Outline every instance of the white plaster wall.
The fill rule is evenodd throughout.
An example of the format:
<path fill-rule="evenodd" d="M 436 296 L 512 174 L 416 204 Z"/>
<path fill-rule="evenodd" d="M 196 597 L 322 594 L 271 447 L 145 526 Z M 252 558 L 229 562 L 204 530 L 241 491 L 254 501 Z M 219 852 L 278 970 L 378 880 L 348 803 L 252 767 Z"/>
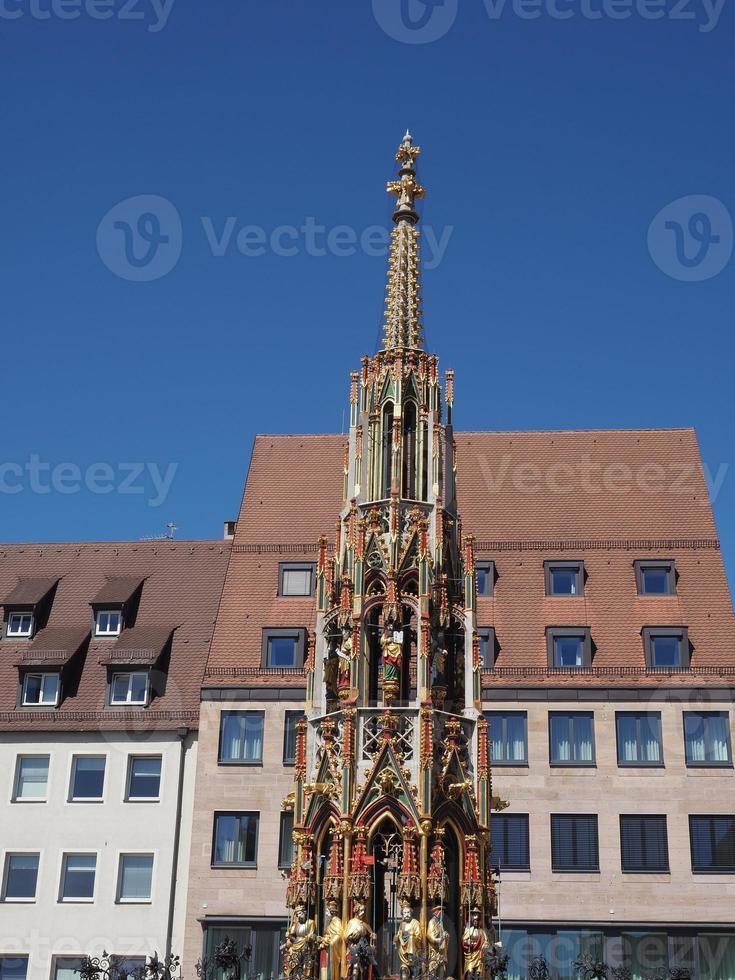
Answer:
<path fill-rule="evenodd" d="M 36 899 L 33 903 L 0 902 L 0 955 L 29 955 L 28 980 L 50 980 L 56 956 L 97 955 L 102 951 L 129 956 L 165 951 L 169 909 L 182 743 L 175 732 L 151 732 L 136 737 L 120 733 L 3 733 L 0 737 L 0 859 L 4 868 L 6 852 L 29 851 L 40 852 Z M 196 761 L 196 736 L 190 733 L 185 740 L 182 819 L 172 949 L 178 953 L 182 948 L 191 834 L 191 818 Z M 119 854 L 138 851 L 154 854 L 151 902 L 143 904 L 116 903 Z M 98 854 L 94 901 L 87 903 L 59 902 L 62 855 L 66 852 Z M 106 755 L 104 802 L 68 802 L 73 755 L 86 754 Z M 125 802 L 128 756 L 160 753 L 162 760 L 160 801 L 152 802 Z M 13 802 L 17 755 L 50 755 L 47 802 Z"/>

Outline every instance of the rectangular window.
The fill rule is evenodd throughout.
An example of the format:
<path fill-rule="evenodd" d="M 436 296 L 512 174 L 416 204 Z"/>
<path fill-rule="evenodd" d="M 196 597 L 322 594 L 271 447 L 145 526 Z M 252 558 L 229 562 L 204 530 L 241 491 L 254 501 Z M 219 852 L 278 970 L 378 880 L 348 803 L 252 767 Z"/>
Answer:
<path fill-rule="evenodd" d="M 299 668 L 303 665 L 304 657 L 305 633 L 304 629 L 275 628 L 263 629 L 262 666 L 267 669 L 287 669 Z"/>
<path fill-rule="evenodd" d="M 491 760 L 494 765 L 527 765 L 527 713 L 522 711 L 489 711 L 484 714 L 489 724 L 489 736 L 491 743 Z"/>
<path fill-rule="evenodd" d="M 214 825 L 212 866 L 217 867 L 235 866 L 240 867 L 256 867 L 259 814 L 255 812 L 222 812 L 215 814 Z"/>
<path fill-rule="evenodd" d="M 102 756 L 74 756 L 72 763 L 72 770 L 70 794 L 70 801 L 102 801 L 104 794 L 104 789 L 106 758 Z"/>
<path fill-rule="evenodd" d="M 54 980 L 79 980 L 79 969 L 81 966 L 81 959 L 76 957 L 59 957 L 55 959 L 54 972 Z"/>
<path fill-rule="evenodd" d="M 95 616 L 95 635 L 99 637 L 114 637 L 119 636 L 122 630 L 122 614 L 121 610 L 97 610 Z"/>
<path fill-rule="evenodd" d="M 293 811 L 286 811 L 281 813 L 280 818 L 279 861 L 279 868 L 289 868 L 292 864 L 294 853 L 292 834 L 294 823 L 294 816 Z"/>
<path fill-rule="evenodd" d="M 652 766 L 664 766 L 661 731 L 661 714 L 657 712 L 616 712 L 616 723 L 618 765 L 639 767 Z"/>
<path fill-rule="evenodd" d="M 698 937 L 700 972 L 700 980 L 735 980 L 735 934 L 705 934 Z"/>
<path fill-rule="evenodd" d="M 676 579 L 675 564 L 673 560 L 641 560 L 634 562 L 638 594 L 644 596 L 667 596 L 676 594 Z"/>
<path fill-rule="evenodd" d="M 577 670 L 582 670 L 591 667 L 591 637 L 589 627 L 547 627 L 547 651 L 549 668 Z"/>
<path fill-rule="evenodd" d="M 21 638 L 27 638 L 31 636 L 33 631 L 33 614 L 29 612 L 11 612 L 8 617 L 7 624 L 6 633 L 8 637 Z"/>
<path fill-rule="evenodd" d="M 491 627 L 479 627 L 477 631 L 479 643 L 480 659 L 482 669 L 489 670 L 494 669 L 496 656 L 495 629 Z"/>
<path fill-rule="evenodd" d="M 127 800 L 157 800 L 160 796 L 160 789 L 162 760 L 161 756 L 130 756 L 128 772 Z"/>
<path fill-rule="evenodd" d="M 220 734 L 219 763 L 257 764 L 262 763 L 264 716 L 262 711 L 222 711 L 220 719 Z"/>
<path fill-rule="evenodd" d="M 47 794 L 48 777 L 50 756 L 19 756 L 17 766 L 14 799 L 18 801 L 45 801 Z"/>
<path fill-rule="evenodd" d="M 573 815 L 551 814 L 552 871 L 558 872 L 569 871 L 599 871 L 598 820 L 597 815 Z"/>
<path fill-rule="evenodd" d="M 669 872 L 669 867 L 666 815 L 620 815 L 621 852 L 621 867 L 624 872 Z"/>
<path fill-rule="evenodd" d="M 594 766 L 595 761 L 594 718 L 593 712 L 549 712 L 550 764 L 573 766 Z"/>
<path fill-rule="evenodd" d="M 93 901 L 94 897 L 97 855 L 79 854 L 67 854 L 63 856 L 60 898 L 61 902 Z"/>
<path fill-rule="evenodd" d="M 494 814 L 492 822 L 492 849 L 491 862 L 493 866 L 503 870 L 530 870 L 529 845 L 529 818 L 527 814 Z"/>
<path fill-rule="evenodd" d="M 21 901 L 25 902 L 35 900 L 39 865 L 39 853 L 33 854 L 7 854 L 6 859 L 4 873 L 2 897 L 3 901 Z"/>
<path fill-rule="evenodd" d="M 714 815 L 710 816 L 691 815 L 689 818 L 690 828 L 692 871 L 696 873 L 735 873 L 735 816 Z"/>
<path fill-rule="evenodd" d="M 477 593 L 478 597 L 488 597 L 493 595 L 495 574 L 494 576 L 494 562 L 490 561 L 476 562 L 476 571 Z"/>
<path fill-rule="evenodd" d="M 313 563 L 282 563 L 278 566 L 280 571 L 279 596 L 311 596 L 313 593 L 315 573 L 315 567 Z"/>
<path fill-rule="evenodd" d="M 705 712 L 685 711 L 683 715 L 686 756 L 687 765 L 695 767 L 707 767 L 730 766 L 732 762 L 729 716 L 728 712 Z"/>
<path fill-rule="evenodd" d="M 28 956 L 0 956 L 0 980 L 26 980 L 28 968 Z"/>
<path fill-rule="evenodd" d="M 55 707 L 59 702 L 60 677 L 58 673 L 25 674 L 23 681 L 23 697 L 22 702 L 24 706 L 38 706 Z"/>
<path fill-rule="evenodd" d="M 149 675 L 147 671 L 137 672 L 119 672 L 112 675 L 110 687 L 110 701 L 111 705 L 145 706 L 148 701 Z"/>
<path fill-rule="evenodd" d="M 120 858 L 118 880 L 118 902 L 125 903 L 145 903 L 151 901 L 153 866 L 154 858 L 153 854 L 122 854 Z"/>
<path fill-rule="evenodd" d="M 544 566 L 545 574 L 546 592 L 547 596 L 581 596 L 584 592 L 584 567 L 582 561 L 545 561 Z"/>
<path fill-rule="evenodd" d="M 257 978 L 284 977 L 283 955 L 280 948 L 285 939 L 286 923 L 270 921 L 252 922 L 248 925 L 228 924 L 219 926 L 205 925 L 205 954 L 211 960 L 217 947 L 225 940 L 231 940 L 239 950 L 250 946 L 251 958 L 248 974 Z M 216 967 L 211 973 L 211 980 L 228 980 L 229 973 Z"/>
<path fill-rule="evenodd" d="M 647 668 L 665 670 L 672 669 L 689 668 L 689 651 L 688 632 L 686 627 L 644 627 L 642 633 Z"/>
<path fill-rule="evenodd" d="M 284 732 L 283 763 L 287 765 L 295 764 L 296 754 L 297 722 L 305 716 L 303 711 L 297 710 L 289 710 L 285 711 Z"/>

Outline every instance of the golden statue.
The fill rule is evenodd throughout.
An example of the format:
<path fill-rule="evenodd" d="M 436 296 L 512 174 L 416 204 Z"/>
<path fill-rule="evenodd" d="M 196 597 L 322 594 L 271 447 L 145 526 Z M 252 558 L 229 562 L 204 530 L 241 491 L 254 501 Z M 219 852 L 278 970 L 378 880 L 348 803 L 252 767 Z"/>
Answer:
<path fill-rule="evenodd" d="M 362 902 L 358 902 L 354 910 L 354 915 L 348 922 L 344 932 L 344 941 L 346 952 L 348 974 L 354 980 L 365 980 L 371 975 L 372 969 L 375 964 L 375 951 L 373 947 L 374 932 L 365 920 L 365 907 Z"/>
<path fill-rule="evenodd" d="M 464 959 L 464 967 L 463 974 L 465 978 L 471 977 L 480 980 L 484 975 L 484 954 L 489 945 L 489 940 L 480 920 L 481 914 L 479 908 L 473 908 L 471 914 L 469 923 L 465 927 L 462 938 L 462 948 Z"/>
<path fill-rule="evenodd" d="M 413 917 L 410 903 L 403 901 L 401 908 L 401 921 L 394 937 L 394 943 L 397 947 L 400 963 L 400 973 L 402 980 L 406 980 L 417 972 L 419 964 L 419 957 L 422 935 L 421 924 Z"/>
<path fill-rule="evenodd" d="M 443 923 L 443 909 L 441 905 L 437 905 L 432 910 L 432 916 L 427 926 L 428 973 L 435 980 L 444 980 L 448 961 L 448 935 Z"/>
<path fill-rule="evenodd" d="M 385 705 L 391 705 L 400 697 L 401 675 L 401 670 L 403 658 L 403 648 L 401 643 L 397 641 L 396 635 L 392 630 L 388 630 L 381 636 L 380 645 L 382 649 L 383 673 L 383 693 Z"/>
<path fill-rule="evenodd" d="M 285 941 L 280 948 L 285 951 L 285 972 L 287 977 L 292 977 L 304 980 L 311 977 L 313 972 L 313 961 L 316 944 L 316 926 L 314 920 L 307 917 L 307 909 L 302 903 L 295 908 L 295 915 L 287 931 Z"/>
<path fill-rule="evenodd" d="M 327 922 L 324 934 L 320 940 L 320 946 L 325 951 L 321 973 L 322 980 L 340 980 L 346 973 L 344 937 L 344 928 L 340 917 L 338 903 L 333 899 L 329 899 L 326 905 L 326 914 Z"/>

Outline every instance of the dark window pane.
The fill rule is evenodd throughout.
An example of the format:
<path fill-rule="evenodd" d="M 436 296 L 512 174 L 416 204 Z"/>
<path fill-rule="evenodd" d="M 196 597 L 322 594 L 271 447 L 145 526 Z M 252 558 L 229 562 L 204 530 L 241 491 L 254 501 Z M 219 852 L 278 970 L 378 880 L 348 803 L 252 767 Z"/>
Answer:
<path fill-rule="evenodd" d="M 557 763 L 584 764 L 592 765 L 594 761 L 594 729 L 593 714 L 584 712 L 560 713 L 553 712 L 550 716 L 550 761 Z"/>
<path fill-rule="evenodd" d="M 494 712 L 486 712 L 489 727 L 488 731 L 491 744 L 491 757 L 493 762 L 516 764 L 525 764 L 527 760 L 527 717 L 525 712 Z"/>
<path fill-rule="evenodd" d="M 0 980 L 26 980 L 28 965 L 28 957 L 20 956 L 4 956 L 0 958 Z"/>
<path fill-rule="evenodd" d="M 694 765 L 728 765 L 731 761 L 730 729 L 728 713 L 723 712 L 684 712 L 684 722 L 686 757 L 687 763 Z"/>
<path fill-rule="evenodd" d="M 161 757 L 132 757 L 130 765 L 130 773 L 128 793 L 129 797 L 140 799 L 147 799 L 158 798 L 160 794 Z"/>
<path fill-rule="evenodd" d="M 492 566 L 485 564 L 478 564 L 476 569 L 477 589 L 478 596 L 488 596 L 492 594 L 493 579 L 492 572 Z"/>
<path fill-rule="evenodd" d="M 491 862 L 493 866 L 502 869 L 518 869 L 523 870 L 529 868 L 529 831 L 528 814 L 498 814 L 493 816 L 492 825 L 492 851 Z"/>
<path fill-rule="evenodd" d="M 254 813 L 226 813 L 215 815 L 215 836 L 213 860 L 214 865 L 239 865 L 254 864 L 256 859 L 258 820 L 258 815 Z"/>
<path fill-rule="evenodd" d="M 567 568 L 554 568 L 553 566 L 550 570 L 551 593 L 554 595 L 576 595 L 578 592 L 578 573 L 577 569 Z"/>
<path fill-rule="evenodd" d="M 99 799 L 103 798 L 105 768 L 105 757 L 77 757 L 74 763 L 74 768 L 72 794 L 72 799 Z"/>
<path fill-rule="evenodd" d="M 661 718 L 659 713 L 649 712 L 621 712 L 616 715 L 618 751 L 618 761 L 620 765 L 644 766 L 649 765 L 662 765 L 663 753 L 661 739 Z"/>
<path fill-rule="evenodd" d="M 96 868 L 96 857 L 92 855 L 69 855 L 65 857 L 62 888 L 62 897 L 67 900 L 92 899 L 94 895 L 94 891 Z"/>
<path fill-rule="evenodd" d="M 644 871 L 668 871 L 668 852 L 666 816 L 621 816 L 621 843 L 622 869 L 629 872 Z"/>
<path fill-rule="evenodd" d="M 293 811 L 281 812 L 279 855 L 279 867 L 285 868 L 290 866 L 293 860 L 294 849 L 292 835 L 294 820 Z"/>
<path fill-rule="evenodd" d="M 490 669 L 494 668 L 495 654 L 494 634 L 492 630 L 486 629 L 479 629 L 478 636 L 480 652 L 480 659 L 482 667 L 486 669 Z"/>
<path fill-rule="evenodd" d="M 675 667 L 681 665 L 681 639 L 677 636 L 654 635 L 651 636 L 651 649 L 652 665 L 656 667 Z"/>
<path fill-rule="evenodd" d="M 293 636 L 285 636 L 281 637 L 268 637 L 268 666 L 273 667 L 296 667 L 297 638 Z"/>
<path fill-rule="evenodd" d="M 597 817 L 593 815 L 562 815 L 552 814 L 551 819 L 552 857 L 552 871 L 579 871 L 588 870 L 595 871 L 599 869 Z"/>
<path fill-rule="evenodd" d="M 641 570 L 641 575 L 643 587 L 643 592 L 648 595 L 664 595 L 669 593 L 669 581 L 670 577 L 668 568 L 662 567 L 649 567 L 643 566 Z"/>
<path fill-rule="evenodd" d="M 262 761 L 263 737 L 263 715 L 258 712 L 224 711 L 221 716 L 220 753 L 220 761 L 231 762 L 258 762 Z"/>
<path fill-rule="evenodd" d="M 304 713 L 300 711 L 286 711 L 285 715 L 284 730 L 284 750 L 283 759 L 284 763 L 291 764 L 295 762 L 296 750 L 297 722 L 304 717 Z"/>
<path fill-rule="evenodd" d="M 690 816 L 690 826 L 692 861 L 692 870 L 735 873 L 735 816 Z"/>
<path fill-rule="evenodd" d="M 582 666 L 583 660 L 583 642 L 581 637 L 575 636 L 561 636 L 554 639 L 554 665 L 558 667 L 575 667 Z"/>
<path fill-rule="evenodd" d="M 38 854 L 24 854 L 22 855 L 8 855 L 6 869 L 5 891 L 4 898 L 9 899 L 35 899 L 38 873 L 39 859 Z"/>

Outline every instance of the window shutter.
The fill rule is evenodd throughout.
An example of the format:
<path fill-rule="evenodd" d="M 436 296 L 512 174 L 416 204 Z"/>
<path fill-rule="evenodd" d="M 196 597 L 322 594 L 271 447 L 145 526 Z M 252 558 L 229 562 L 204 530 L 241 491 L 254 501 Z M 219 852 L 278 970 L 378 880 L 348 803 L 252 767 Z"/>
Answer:
<path fill-rule="evenodd" d="M 642 871 L 669 871 L 666 816 L 660 815 L 643 816 L 631 815 L 622 815 L 620 819 L 621 833 L 621 854 L 622 870 L 631 872 Z"/>
<path fill-rule="evenodd" d="M 598 827 L 596 815 L 567 815 L 551 814 L 552 871 L 580 871 L 584 870 L 599 871 Z"/>

